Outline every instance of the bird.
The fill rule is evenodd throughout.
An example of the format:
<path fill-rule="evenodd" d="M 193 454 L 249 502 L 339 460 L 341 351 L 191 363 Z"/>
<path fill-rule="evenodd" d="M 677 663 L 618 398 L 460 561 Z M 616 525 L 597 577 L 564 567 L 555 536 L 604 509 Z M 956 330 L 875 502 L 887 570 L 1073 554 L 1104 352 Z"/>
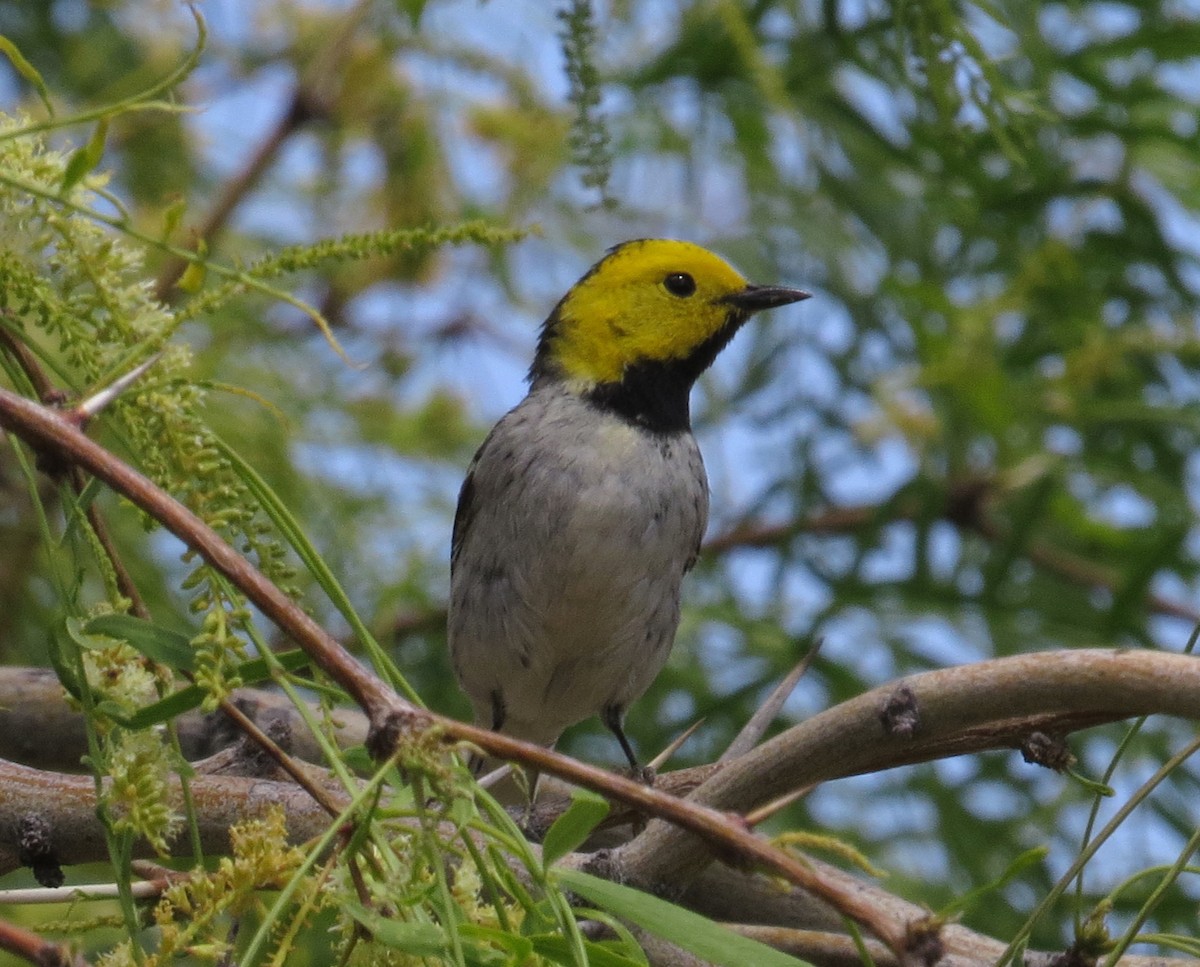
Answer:
<path fill-rule="evenodd" d="M 625 712 L 647 690 L 668 659 L 679 624 L 682 581 L 697 559 L 710 508 L 707 475 L 691 426 L 689 396 L 695 382 L 753 314 L 810 298 L 810 292 L 784 286 L 751 284 L 724 259 L 696 244 L 672 239 L 636 239 L 612 247 L 559 301 L 541 327 L 524 399 L 497 422 L 473 457 L 458 497 L 451 542 L 451 584 L 447 630 L 449 654 L 457 680 L 472 704 L 476 725 L 551 748 L 566 728 L 596 715 L 614 735 L 635 776 L 641 770 L 624 730 Z"/>

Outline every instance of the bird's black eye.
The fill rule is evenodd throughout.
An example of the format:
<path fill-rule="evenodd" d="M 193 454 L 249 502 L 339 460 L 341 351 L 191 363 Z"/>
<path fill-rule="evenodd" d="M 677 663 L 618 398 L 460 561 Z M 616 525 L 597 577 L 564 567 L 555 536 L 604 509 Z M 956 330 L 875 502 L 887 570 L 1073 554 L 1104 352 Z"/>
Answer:
<path fill-rule="evenodd" d="M 673 273 L 666 276 L 663 283 L 668 292 L 679 297 L 689 297 L 696 291 L 696 284 L 694 278 L 688 273 Z"/>

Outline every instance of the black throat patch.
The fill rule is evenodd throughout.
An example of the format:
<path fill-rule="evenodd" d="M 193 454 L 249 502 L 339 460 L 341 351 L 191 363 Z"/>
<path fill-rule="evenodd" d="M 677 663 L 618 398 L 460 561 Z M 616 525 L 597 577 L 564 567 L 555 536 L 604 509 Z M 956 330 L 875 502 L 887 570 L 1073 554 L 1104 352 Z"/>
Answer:
<path fill-rule="evenodd" d="M 686 357 L 663 361 L 642 361 L 627 366 L 620 381 L 600 384 L 585 394 L 587 400 L 601 409 L 619 416 L 631 424 L 659 434 L 672 435 L 690 430 L 690 392 L 696 380 L 709 367 L 748 317 L 732 310 L 725 325 Z"/>

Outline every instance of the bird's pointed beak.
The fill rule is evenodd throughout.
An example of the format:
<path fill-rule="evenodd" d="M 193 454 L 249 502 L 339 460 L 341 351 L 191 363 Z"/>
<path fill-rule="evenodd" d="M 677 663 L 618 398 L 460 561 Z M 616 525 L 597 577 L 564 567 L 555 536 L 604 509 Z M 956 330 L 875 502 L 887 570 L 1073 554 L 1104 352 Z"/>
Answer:
<path fill-rule="evenodd" d="M 749 284 L 742 290 L 726 297 L 724 301 L 745 312 L 751 313 L 783 306 L 810 298 L 812 294 L 806 291 L 787 287 Z"/>

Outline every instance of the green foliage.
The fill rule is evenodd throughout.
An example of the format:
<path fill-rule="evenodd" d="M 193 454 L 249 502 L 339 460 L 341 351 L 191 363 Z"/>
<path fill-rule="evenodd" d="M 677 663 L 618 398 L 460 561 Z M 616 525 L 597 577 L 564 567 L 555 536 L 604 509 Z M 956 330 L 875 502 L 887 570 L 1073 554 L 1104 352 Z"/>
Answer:
<path fill-rule="evenodd" d="M 217 961 L 231 951 L 230 945 L 209 940 L 215 921 L 228 912 L 243 915 L 257 906 L 259 891 L 284 886 L 302 864 L 304 853 L 288 845 L 286 819 L 281 808 L 268 811 L 265 818 L 241 823 L 231 829 L 231 856 L 222 858 L 216 870 L 209 874 L 199 872 L 172 885 L 154 907 L 153 920 L 160 938 L 157 951 L 151 955 L 135 954 L 131 944 L 127 942 L 105 953 L 97 962 L 102 967 L 155 967 L 159 964 L 175 962 L 175 958 L 190 954 L 208 962 Z M 312 879 L 306 883 L 308 902 L 319 907 L 318 881 Z"/>
<path fill-rule="evenodd" d="M 698 717 L 706 720 L 680 762 L 715 758 L 767 691 L 815 639 L 825 647 L 787 712 L 804 716 L 906 672 L 996 655 L 1086 645 L 1180 648 L 1196 612 L 1198 372 L 1194 59 L 1200 26 L 1176 4 L 717 1 L 658 5 L 651 25 L 640 4 L 529 6 L 518 45 L 499 3 L 470 7 L 483 32 L 457 28 L 451 4 L 263 5 L 260 20 L 198 45 L 190 15 L 115 2 L 64 17 L 62 3 L 0 4 L 1 49 L 28 113 L 0 127 L 0 329 L 27 349 L 70 404 L 164 352 L 152 369 L 93 423 L 97 436 L 178 497 L 379 667 L 435 708 L 467 714 L 445 658 L 441 627 L 454 490 L 487 422 L 516 397 L 537 321 L 602 248 L 625 237 L 677 234 L 718 248 L 757 281 L 805 284 L 818 298 L 747 329 L 704 386 L 695 410 L 714 486 L 714 534 L 742 526 L 765 537 L 706 556 L 687 590 L 680 648 L 627 727 L 649 755 Z M 1099 852 L 1078 883 L 1061 883 L 1092 805 L 1106 817 L 1189 738 L 1154 719 L 1135 734 L 1099 730 L 1072 739 L 1081 773 L 1116 789 L 1112 805 L 1081 784 L 996 755 L 828 785 L 789 811 L 787 825 L 843 839 L 892 874 L 888 887 L 999 936 L 1061 949 L 1080 935 L 1122 945 L 1121 922 L 1194 954 L 1192 772 L 1180 765 L 1125 822 L 1156 830 L 1146 871 Z M 46 484 L 15 444 L 1 460 L 0 647 L 7 662 L 54 662 L 92 720 L 91 767 L 125 783 L 107 807 L 115 864 L 134 829 L 162 840 L 176 819 L 160 809 L 171 744 L 140 730 L 272 672 L 244 652 L 260 630 L 209 568 L 141 532 L 145 521 L 100 491 Z M 513 882 L 487 852 L 421 824 L 415 801 L 384 800 L 365 825 L 414 819 L 360 849 L 370 902 L 360 900 L 346 870 L 297 873 L 294 904 L 262 928 L 261 957 L 281 924 L 310 939 L 335 921 L 351 958 L 439 957 L 449 962 L 628 962 L 632 945 L 589 946 L 539 861 L 527 856 L 532 885 Z M 86 511 L 100 509 L 151 617 L 149 635 L 103 623 L 130 606 Z M 500 815 L 474 812 L 444 775 L 453 821 L 522 848 Z M 583 726 L 563 746 L 595 761 L 617 759 L 602 728 Z M 581 808 L 554 835 L 551 854 L 573 845 L 595 817 Z M 467 858 L 462 879 L 439 879 L 429 856 L 443 849 Z M 1 346 L 6 383 L 35 395 L 28 372 Z M 188 641 L 200 686 L 177 679 L 179 641 Z M 229 924 L 213 907 L 206 944 Z M 604 204 L 581 210 L 578 180 Z M 209 72 L 179 86 L 198 57 Z M 317 882 L 335 899 L 318 911 Z"/>
<path fill-rule="evenodd" d="M 139 383 L 136 393 L 121 395 L 112 405 L 106 425 L 136 457 L 144 472 L 230 541 L 243 547 L 269 577 L 286 584 L 295 572 L 284 560 L 283 549 L 255 513 L 236 475 L 214 446 L 202 413 L 204 391 L 186 376 L 192 356 L 184 345 L 165 345 L 177 322 L 154 298 L 146 282 L 142 252 L 98 226 L 89 215 L 96 201 L 83 178 L 98 159 L 90 157 L 82 171 L 75 162 L 80 153 L 69 156 L 43 148 L 37 136 L 21 136 L 22 120 L 4 119 L 0 126 L 0 164 L 5 172 L 0 200 L 0 235 L 8 241 L 0 255 L 6 282 L 0 304 L 9 325 L 63 381 L 64 388 L 82 395 L 101 387 L 153 353 L 163 352 L 148 377 Z M 198 648 L 197 675 L 216 700 L 237 682 L 228 680 L 231 662 L 243 659 L 241 640 L 231 631 L 239 618 L 240 600 L 226 593 L 207 565 L 197 565 L 180 585 L 192 593 L 191 608 L 206 617 Z"/>
<path fill-rule="evenodd" d="M 739 936 L 705 918 L 650 895 L 575 870 L 565 870 L 557 875 L 561 882 L 596 905 L 659 935 L 701 958 L 703 962 L 726 967 L 738 967 L 751 963 L 765 967 L 803 967 L 805 962 L 779 952 L 756 941 Z"/>
<path fill-rule="evenodd" d="M 566 74 L 570 85 L 569 99 L 575 110 L 570 140 L 574 161 L 582 170 L 582 181 L 585 187 L 597 189 L 603 205 L 610 206 L 616 204 L 607 191 L 613 159 L 609 135 L 598 112 L 601 97 L 600 76 L 593 60 L 596 37 L 593 6 L 586 0 L 573 0 L 556 14 L 564 26 L 561 35 Z"/>

